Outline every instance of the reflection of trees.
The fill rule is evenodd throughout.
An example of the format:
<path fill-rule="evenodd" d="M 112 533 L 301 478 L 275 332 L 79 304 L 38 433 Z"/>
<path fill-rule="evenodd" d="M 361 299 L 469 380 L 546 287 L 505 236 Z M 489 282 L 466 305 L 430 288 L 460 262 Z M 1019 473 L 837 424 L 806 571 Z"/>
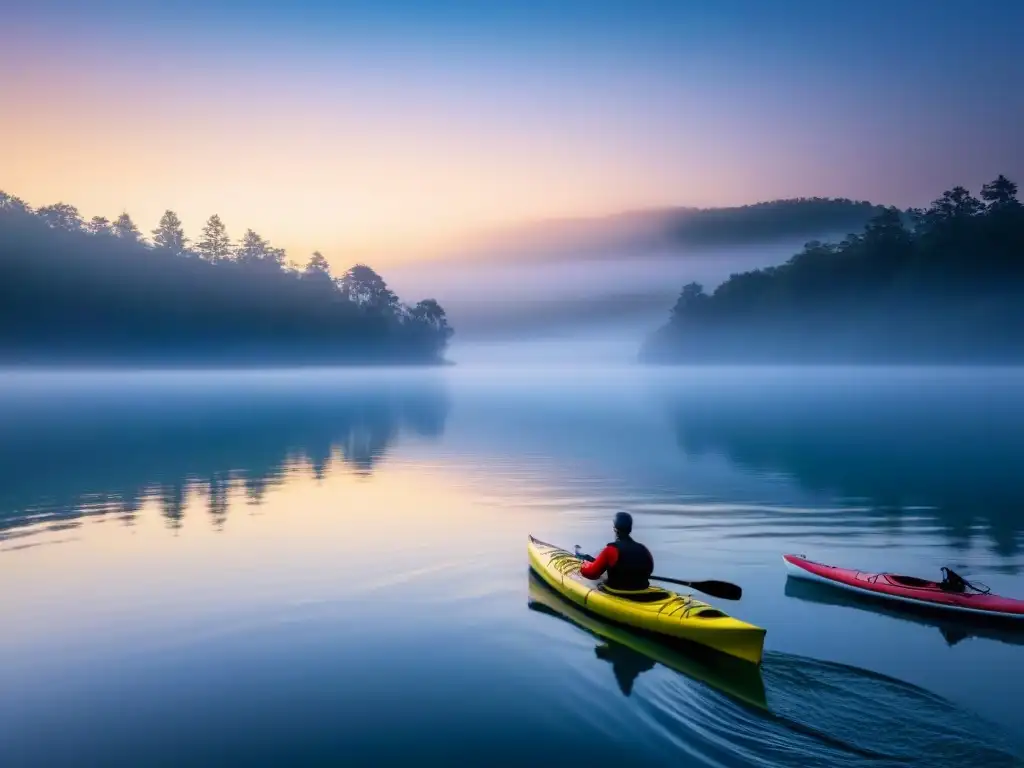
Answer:
<path fill-rule="evenodd" d="M 793 377 L 776 385 L 757 384 L 691 388 L 671 405 L 679 446 L 688 453 L 720 452 L 737 465 L 759 471 L 777 471 L 791 476 L 805 488 L 834 495 L 867 499 L 878 522 L 898 525 L 904 509 L 915 505 L 938 520 L 955 543 L 967 541 L 976 525 L 986 527 L 1002 555 L 1016 552 L 1018 535 L 1024 530 L 1024 493 L 1019 457 L 1024 456 L 1024 397 L 1020 393 L 1020 381 L 1011 374 L 994 373 L 988 381 L 939 375 L 929 381 L 926 373 L 903 379 L 898 373 L 889 382 L 842 381 L 840 373 L 825 383 Z"/>
<path fill-rule="evenodd" d="M 226 523 L 231 492 L 238 490 L 251 504 L 261 504 L 267 491 L 281 484 L 300 467 L 306 464 L 315 478 L 323 479 L 336 461 L 362 474 L 370 474 L 402 432 L 433 438 L 442 434 L 448 406 L 443 390 L 420 383 L 303 391 L 300 384 L 287 391 L 228 391 L 224 387 L 206 390 L 84 393 L 37 398 L 21 393 L 0 392 L 0 540 L 13 530 L 41 519 L 70 521 L 89 515 L 113 515 L 131 525 L 144 502 L 155 502 L 169 529 L 181 528 L 190 496 L 204 495 L 210 520 L 218 530 Z"/>
<path fill-rule="evenodd" d="M 214 527 L 219 530 L 223 529 L 228 513 L 228 494 L 230 487 L 230 480 L 228 472 L 214 472 L 209 481 L 208 490 L 208 510 Z"/>
<path fill-rule="evenodd" d="M 157 495 L 161 509 L 161 513 L 166 521 L 168 528 L 176 530 L 181 527 L 186 501 L 186 490 L 183 482 L 176 482 L 158 486 Z"/>
<path fill-rule="evenodd" d="M 120 518 L 125 524 L 130 525 L 134 523 L 140 508 L 140 498 L 135 496 L 124 498 L 115 495 L 114 503 L 116 506 L 116 512 Z"/>

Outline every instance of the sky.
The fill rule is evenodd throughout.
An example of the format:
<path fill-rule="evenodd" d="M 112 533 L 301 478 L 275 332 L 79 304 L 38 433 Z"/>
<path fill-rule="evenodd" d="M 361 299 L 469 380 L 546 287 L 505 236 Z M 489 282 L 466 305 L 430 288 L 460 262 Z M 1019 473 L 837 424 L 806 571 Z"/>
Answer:
<path fill-rule="evenodd" d="M 598 215 L 657 206 L 719 206 L 798 196 L 842 196 L 904 206 L 925 204 L 956 183 L 975 189 L 1002 172 L 1024 183 L 1024 56 L 1024 4 L 1016 0 L 957 4 L 898 0 L 824 3 L 790 0 L 702 3 L 521 0 L 517 2 L 242 0 L 34 0 L 4 7 L 0 38 L 0 188 L 37 206 L 59 201 L 74 203 L 85 216 L 130 213 L 143 231 L 152 230 L 165 208 L 176 210 L 193 238 L 208 215 L 218 213 L 236 239 L 250 226 L 299 262 L 319 248 L 337 268 L 365 259 L 375 266 L 427 258 L 471 233 L 535 219 Z"/>

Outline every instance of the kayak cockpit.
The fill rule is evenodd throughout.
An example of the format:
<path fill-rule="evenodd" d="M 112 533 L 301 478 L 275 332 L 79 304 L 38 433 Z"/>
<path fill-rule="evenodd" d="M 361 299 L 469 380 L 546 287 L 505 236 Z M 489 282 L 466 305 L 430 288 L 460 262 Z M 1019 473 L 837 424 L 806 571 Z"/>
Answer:
<path fill-rule="evenodd" d="M 960 594 L 963 593 L 988 594 L 990 590 L 984 585 L 970 583 L 948 568 L 943 568 L 944 578 L 942 582 L 935 582 L 915 577 L 892 574 L 884 574 L 884 578 L 892 585 L 899 587 Z"/>
<path fill-rule="evenodd" d="M 609 588 L 602 582 L 597 586 L 597 590 L 610 596 L 639 603 L 646 603 L 666 601 L 676 596 L 675 594 L 666 590 L 658 588 L 651 588 L 643 590 L 633 591 L 629 591 L 617 590 Z"/>
<path fill-rule="evenodd" d="M 910 588 L 927 589 L 940 589 L 941 585 L 935 582 L 911 576 L 906 576 L 891 574 L 884 575 L 888 581 L 896 585 Z"/>

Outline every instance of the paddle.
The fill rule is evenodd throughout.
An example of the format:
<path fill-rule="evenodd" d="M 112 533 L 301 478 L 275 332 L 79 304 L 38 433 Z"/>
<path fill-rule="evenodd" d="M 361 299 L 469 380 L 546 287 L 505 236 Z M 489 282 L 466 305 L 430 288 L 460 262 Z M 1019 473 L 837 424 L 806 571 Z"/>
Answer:
<path fill-rule="evenodd" d="M 694 581 L 687 581 L 654 575 L 649 578 L 657 581 L 668 582 L 688 586 L 711 596 L 728 600 L 740 600 L 742 596 L 742 590 L 739 586 L 732 583 L 718 580 Z"/>
<path fill-rule="evenodd" d="M 711 596 L 728 600 L 740 600 L 742 596 L 742 589 L 737 585 L 727 582 L 717 580 L 689 581 L 653 575 L 648 579 L 688 586 Z M 593 557 L 589 555 L 581 555 L 577 550 L 577 555 L 588 561 L 593 561 Z M 579 550 L 579 544 L 575 548 Z"/>
<path fill-rule="evenodd" d="M 718 580 L 689 581 L 654 575 L 648 578 L 653 580 L 672 583 L 690 587 L 713 597 L 728 600 L 740 600 L 742 596 L 742 588 L 732 583 Z M 534 538 L 535 542 L 557 549 L 561 549 L 555 545 L 549 544 L 538 539 Z M 590 555 L 582 555 L 584 559 L 594 560 Z"/>

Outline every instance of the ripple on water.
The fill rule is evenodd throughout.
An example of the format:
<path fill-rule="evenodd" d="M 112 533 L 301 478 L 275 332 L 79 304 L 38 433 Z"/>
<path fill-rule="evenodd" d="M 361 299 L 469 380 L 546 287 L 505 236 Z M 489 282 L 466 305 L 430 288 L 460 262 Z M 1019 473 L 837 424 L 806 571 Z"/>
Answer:
<path fill-rule="evenodd" d="M 1021 766 L 1021 758 L 998 728 L 925 689 L 860 669 L 786 654 L 768 653 L 762 666 L 769 711 L 743 704 L 728 696 L 663 668 L 663 674 L 650 676 L 635 692 L 642 720 L 652 733 L 701 765 L 720 766 L 749 765 L 770 766 L 814 765 L 829 766 L 854 766 L 925 765 L 937 768 L 970 765 Z"/>
<path fill-rule="evenodd" d="M 672 646 L 599 619 L 566 602 L 530 576 L 530 609 L 564 621 L 539 628 L 555 653 L 564 655 L 563 663 L 579 675 L 576 718 L 603 708 L 602 716 L 627 728 L 624 717 L 636 717 L 643 742 L 654 752 L 681 753 L 700 765 L 836 766 L 895 765 L 961 766 L 980 760 L 985 766 L 1011 766 L 1021 764 L 1013 746 L 997 726 L 923 688 L 857 667 L 769 651 L 760 670 L 747 664 L 729 664 L 723 656 Z M 624 709 L 615 709 L 621 698 L 595 688 L 608 685 L 608 673 L 585 675 L 587 668 L 594 672 L 593 656 L 610 663 L 618 688 L 634 704 Z M 580 633 L 569 638 L 554 634 L 567 623 Z M 587 642 L 577 648 L 576 638 L 597 639 L 596 649 Z"/>
<path fill-rule="evenodd" d="M 785 654 L 766 654 L 764 673 L 772 710 L 782 721 L 813 729 L 860 751 L 889 755 L 905 763 L 935 766 L 960 766 L 973 764 L 991 766 L 1019 766 L 1021 762 L 1009 740 L 999 727 L 925 689 L 894 678 L 851 666 Z"/>

